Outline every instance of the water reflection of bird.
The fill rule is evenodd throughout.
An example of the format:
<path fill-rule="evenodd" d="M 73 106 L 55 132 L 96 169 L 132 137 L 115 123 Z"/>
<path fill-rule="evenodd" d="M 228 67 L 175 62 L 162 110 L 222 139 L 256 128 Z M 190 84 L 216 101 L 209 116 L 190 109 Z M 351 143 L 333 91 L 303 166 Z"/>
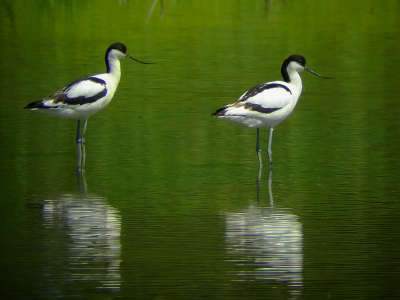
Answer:
<path fill-rule="evenodd" d="M 269 134 L 268 153 L 270 167 L 272 167 L 272 140 L 273 128 L 287 118 L 293 111 L 301 95 L 303 87 L 302 80 L 299 73 L 303 71 L 307 71 L 320 77 L 330 79 L 319 75 L 305 66 L 306 62 L 305 58 L 300 55 L 292 55 L 284 61 L 281 70 L 284 81 L 277 81 L 265 83 L 255 86 L 245 93 L 234 103 L 221 108 L 212 114 L 216 117 L 227 120 L 252 128 L 257 128 L 257 138 L 256 149 L 260 167 L 262 166 L 261 151 L 259 144 L 259 128 L 266 127 L 270 128 Z"/>
<path fill-rule="evenodd" d="M 120 60 L 127 57 L 144 64 L 147 64 L 140 61 L 127 54 L 127 49 L 125 45 L 121 43 L 114 43 L 106 50 L 105 60 L 108 72 L 79 79 L 69 84 L 60 90 L 45 98 L 39 101 L 33 102 L 27 105 L 25 109 L 35 110 L 44 113 L 54 115 L 58 117 L 78 119 L 76 142 L 79 144 L 84 145 L 87 121 L 90 116 L 105 108 L 109 104 L 113 97 L 119 83 L 121 74 L 120 64 Z M 81 133 L 80 124 L 83 120 L 83 127 Z"/>
<path fill-rule="evenodd" d="M 287 210 L 262 207 L 250 205 L 241 212 L 225 213 L 225 232 L 227 260 L 237 266 L 236 276 L 242 280 L 257 281 L 262 280 L 283 283 L 286 287 L 294 300 L 300 294 L 303 283 L 302 275 L 303 267 L 303 242 L 302 225 L 299 221 L 298 217 Z"/>
<path fill-rule="evenodd" d="M 79 293 L 83 290 L 93 289 L 100 290 L 116 291 L 120 289 L 121 281 L 120 269 L 121 257 L 121 244 L 120 240 L 121 230 L 121 219 L 120 212 L 107 203 L 107 198 L 86 192 L 86 182 L 84 177 L 78 179 L 81 192 L 64 193 L 51 197 L 45 197 L 42 208 L 42 223 L 44 235 L 43 242 L 46 250 L 45 277 L 45 290 L 62 292 L 66 294 Z"/>
<path fill-rule="evenodd" d="M 269 206 L 254 205 L 250 205 L 241 211 L 225 213 L 225 233 L 227 260 L 237 266 L 237 270 L 235 274 L 240 280 L 277 282 L 283 284 L 290 295 L 289 299 L 296 299 L 301 295 L 301 291 L 303 284 L 302 274 L 303 268 L 303 240 L 302 225 L 297 216 L 287 209 L 282 209 L 274 208 L 272 189 L 272 169 L 268 177 L 269 201 Z M 260 182 L 257 182 L 257 203 L 259 202 Z"/>

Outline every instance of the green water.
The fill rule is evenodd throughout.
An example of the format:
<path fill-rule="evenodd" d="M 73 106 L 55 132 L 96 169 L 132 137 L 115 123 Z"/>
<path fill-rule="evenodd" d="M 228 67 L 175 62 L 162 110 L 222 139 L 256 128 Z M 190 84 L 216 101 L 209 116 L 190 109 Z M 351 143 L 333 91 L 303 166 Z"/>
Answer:
<path fill-rule="evenodd" d="M 397 0 L 379 1 L 264 1 L 104 1 L 17 1 L 0 2 L 0 136 L 1 140 L 0 241 L 1 294 L 7 299 L 372 299 L 400 299 L 400 259 L 398 253 L 400 218 L 400 163 L 398 86 L 400 77 L 400 4 Z M 256 131 L 211 117 L 212 111 L 236 100 L 241 94 L 256 84 L 279 79 L 282 61 L 292 54 L 303 54 L 309 68 L 335 80 L 325 80 L 303 72 L 304 92 L 293 114 L 274 130 L 274 162 L 272 181 L 268 186 L 268 169 L 264 168 L 260 187 L 256 186 L 258 163 L 255 149 Z M 75 121 L 55 118 L 21 109 L 27 104 L 45 97 L 79 77 L 105 71 L 104 52 L 114 42 L 124 42 L 130 55 L 155 65 L 145 65 L 123 59 L 121 81 L 113 100 L 107 108 L 89 119 L 86 138 L 86 171 L 84 177 L 76 174 Z M 265 161 L 268 131 L 261 130 L 261 143 Z"/>

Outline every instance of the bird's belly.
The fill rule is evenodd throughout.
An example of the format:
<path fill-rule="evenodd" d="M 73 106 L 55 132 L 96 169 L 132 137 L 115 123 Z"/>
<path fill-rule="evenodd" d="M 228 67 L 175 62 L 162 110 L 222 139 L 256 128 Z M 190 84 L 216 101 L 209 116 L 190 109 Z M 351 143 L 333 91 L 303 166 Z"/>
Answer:
<path fill-rule="evenodd" d="M 283 109 L 267 114 L 254 111 L 250 113 L 243 115 L 230 115 L 218 116 L 218 118 L 225 119 L 238 124 L 251 128 L 274 127 L 284 121 L 291 113 L 293 109 L 289 110 L 287 109 Z"/>
<path fill-rule="evenodd" d="M 37 111 L 42 113 L 56 116 L 62 118 L 86 119 L 105 108 L 110 101 L 109 96 L 100 101 L 96 101 L 96 102 L 79 105 L 72 105 L 70 104 L 58 107 L 59 108 L 54 108 L 38 109 Z"/>

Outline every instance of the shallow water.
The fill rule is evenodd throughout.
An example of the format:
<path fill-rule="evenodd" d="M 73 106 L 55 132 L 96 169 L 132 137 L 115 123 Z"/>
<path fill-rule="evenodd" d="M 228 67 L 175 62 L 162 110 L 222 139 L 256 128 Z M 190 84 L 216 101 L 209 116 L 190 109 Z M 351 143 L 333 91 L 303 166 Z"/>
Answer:
<path fill-rule="evenodd" d="M 399 299 L 400 262 L 398 251 L 400 210 L 398 178 L 400 174 L 397 86 L 400 48 L 399 35 L 400 4 L 395 0 L 378 3 L 373 1 L 333 2 L 297 1 L 203 2 L 167 1 L 95 1 L 40 2 L 6 1 L 0 4 L 1 33 L 0 132 L 2 141 L 0 211 L 2 225 L 0 263 L 2 274 L 1 292 L 8 299 L 98 298 L 107 299 Z M 279 79 L 282 60 L 295 53 L 305 55 L 309 69 L 335 80 L 326 80 L 302 72 L 305 90 L 293 114 L 274 130 L 274 174 L 263 168 L 261 185 L 256 184 L 258 168 L 255 150 L 256 131 L 213 118 L 211 114 L 215 109 L 232 102 L 255 84 Z M 76 174 L 75 121 L 58 119 L 23 110 L 25 104 L 45 97 L 78 77 L 104 71 L 104 53 L 108 46 L 117 41 L 125 43 L 131 56 L 156 65 L 142 65 L 130 60 L 122 60 L 122 78 L 114 99 L 106 109 L 90 118 L 87 129 L 85 174 Z M 265 161 L 269 130 L 261 130 L 261 144 Z"/>

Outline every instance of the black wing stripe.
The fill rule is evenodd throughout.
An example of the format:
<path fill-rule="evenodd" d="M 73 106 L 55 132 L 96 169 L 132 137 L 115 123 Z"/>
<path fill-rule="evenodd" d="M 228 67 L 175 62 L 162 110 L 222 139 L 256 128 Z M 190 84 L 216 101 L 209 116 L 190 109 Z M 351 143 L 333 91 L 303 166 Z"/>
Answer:
<path fill-rule="evenodd" d="M 230 106 L 226 106 L 221 108 L 220 108 L 213 113 L 212 114 L 212 115 L 217 116 L 221 116 L 225 115 L 226 108 Z"/>
<path fill-rule="evenodd" d="M 245 108 L 250 110 L 255 111 L 266 114 L 269 114 L 274 112 L 282 108 L 265 108 L 260 105 L 257 104 L 247 103 L 245 104 Z"/>
<path fill-rule="evenodd" d="M 57 93 L 49 97 L 50 98 L 51 98 L 56 95 L 56 101 L 55 99 L 54 103 L 59 103 L 71 105 L 82 105 L 92 103 L 103 97 L 107 94 L 106 82 L 104 80 L 94 77 L 87 77 L 89 78 L 84 78 L 76 81 L 72 83 L 65 87 L 62 91 L 62 93 L 57 95 Z M 80 96 L 81 97 L 69 98 L 65 95 L 72 87 L 74 85 L 84 80 L 88 80 L 98 84 L 102 85 L 104 89 L 100 92 L 90 97 Z"/>
<path fill-rule="evenodd" d="M 94 77 L 86 77 L 88 78 L 83 78 L 75 81 L 71 83 L 59 91 L 49 96 L 42 100 L 33 102 L 28 104 L 24 109 L 36 109 L 40 108 L 47 109 L 56 109 L 62 107 L 67 104 L 68 105 L 82 105 L 95 102 L 96 101 L 107 94 L 106 82 L 104 80 Z M 90 97 L 86 97 L 82 96 L 74 98 L 67 98 L 66 94 L 74 85 L 85 80 L 89 80 L 95 83 L 102 85 L 104 89 L 100 92 Z M 49 100 L 53 100 L 53 105 L 48 105 L 44 104 Z M 54 105 L 58 103 L 60 105 Z"/>
<path fill-rule="evenodd" d="M 31 109 L 40 108 L 44 108 L 42 101 L 36 101 L 31 103 L 29 103 L 26 107 L 25 105 L 24 109 Z"/>
<path fill-rule="evenodd" d="M 254 87 L 244 94 L 240 100 L 240 102 L 245 101 L 250 98 L 255 96 L 260 93 L 261 93 L 266 90 L 276 88 L 282 88 L 284 89 L 291 94 L 292 94 L 290 89 L 284 85 L 277 83 L 271 83 L 267 84 L 261 84 Z"/>
<path fill-rule="evenodd" d="M 290 89 L 284 85 L 277 83 L 270 83 L 266 84 L 262 84 L 255 86 L 245 93 L 233 106 L 236 104 L 242 106 L 238 104 L 244 102 L 247 100 L 268 89 L 281 88 L 292 94 Z M 250 110 L 255 111 L 262 113 L 269 114 L 281 109 L 281 107 L 271 108 L 266 108 L 259 104 L 245 103 L 245 108 Z M 211 114 L 217 116 L 224 116 L 228 108 L 233 105 L 228 105 L 223 107 Z"/>

